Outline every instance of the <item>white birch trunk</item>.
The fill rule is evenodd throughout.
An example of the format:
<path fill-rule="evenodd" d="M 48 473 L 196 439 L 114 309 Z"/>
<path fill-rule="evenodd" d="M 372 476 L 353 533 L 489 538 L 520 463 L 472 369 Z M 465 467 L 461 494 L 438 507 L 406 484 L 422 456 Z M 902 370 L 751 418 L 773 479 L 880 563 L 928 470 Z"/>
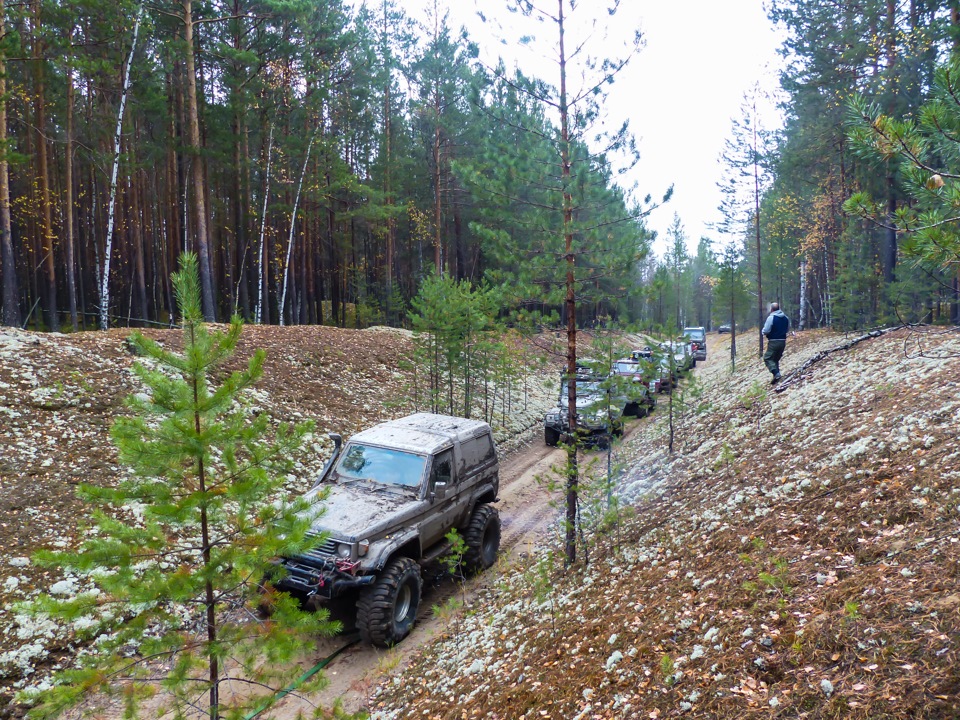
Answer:
<path fill-rule="evenodd" d="M 316 134 L 316 132 L 310 139 L 298 184 L 294 205 L 292 210 L 287 252 L 285 262 L 281 297 L 278 311 L 280 327 L 284 325 L 284 319 L 285 301 L 287 292 L 290 260 L 294 241 L 295 221 L 304 178 L 306 173 L 312 147 Z"/>
<path fill-rule="evenodd" d="M 109 276 L 113 234 L 115 219 L 115 211 L 122 125 L 130 83 L 130 70 L 137 43 L 140 22 L 143 10 L 143 3 L 138 6 L 131 47 L 124 68 L 122 91 L 114 139 L 114 154 L 109 195 L 108 218 L 108 223 L 106 235 L 103 267 L 100 288 L 100 302 L 99 323 L 100 329 L 107 330 L 109 321 L 108 313 L 109 307 Z"/>
<path fill-rule="evenodd" d="M 254 320 L 256 324 L 262 324 L 262 308 L 265 301 L 264 294 L 265 239 L 265 233 L 266 215 L 270 190 L 271 174 L 272 148 L 274 126 L 272 122 L 269 133 L 264 196 L 262 211 L 258 255 L 258 297 Z"/>
<path fill-rule="evenodd" d="M 807 310 L 807 258 L 805 253 L 801 258 L 800 269 L 800 288 L 799 307 L 798 330 L 805 330 Z"/>
<path fill-rule="evenodd" d="M 825 306 L 826 326 L 831 328 L 833 319 L 832 312 L 832 301 L 827 253 L 824 251 L 824 274 L 826 289 Z"/>

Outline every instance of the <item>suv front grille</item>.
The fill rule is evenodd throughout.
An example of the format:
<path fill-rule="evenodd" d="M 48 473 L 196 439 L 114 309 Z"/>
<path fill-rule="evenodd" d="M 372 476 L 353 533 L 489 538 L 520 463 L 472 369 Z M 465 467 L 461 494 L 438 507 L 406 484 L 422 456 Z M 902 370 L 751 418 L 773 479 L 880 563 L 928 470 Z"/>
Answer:
<path fill-rule="evenodd" d="M 321 561 L 334 556 L 336 554 L 337 540 L 328 537 L 325 541 L 315 546 L 303 554 L 303 557 L 313 558 Z"/>

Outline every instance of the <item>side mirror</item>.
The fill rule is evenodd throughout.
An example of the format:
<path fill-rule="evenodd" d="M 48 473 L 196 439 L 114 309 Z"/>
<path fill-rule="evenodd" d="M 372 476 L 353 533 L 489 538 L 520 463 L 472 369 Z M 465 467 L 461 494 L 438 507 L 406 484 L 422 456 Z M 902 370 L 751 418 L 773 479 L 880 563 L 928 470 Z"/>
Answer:
<path fill-rule="evenodd" d="M 443 482 L 437 482 L 434 486 L 433 490 L 431 494 L 431 499 L 435 500 L 444 498 L 446 493 L 447 483 Z"/>

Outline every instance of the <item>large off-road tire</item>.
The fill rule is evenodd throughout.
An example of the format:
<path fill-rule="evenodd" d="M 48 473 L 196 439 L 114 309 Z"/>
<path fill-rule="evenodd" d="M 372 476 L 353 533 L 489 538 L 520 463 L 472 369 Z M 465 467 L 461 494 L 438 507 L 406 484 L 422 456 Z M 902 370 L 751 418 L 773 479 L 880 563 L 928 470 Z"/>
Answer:
<path fill-rule="evenodd" d="M 544 438 L 546 446 L 556 447 L 558 444 L 560 439 L 560 435 L 559 431 L 551 427 L 544 427 Z"/>
<path fill-rule="evenodd" d="M 357 627 L 362 640 L 378 647 L 389 647 L 399 642 L 409 634 L 415 623 L 421 597 L 422 580 L 419 565 L 411 558 L 399 557 L 389 563 L 371 587 L 363 589 L 357 603 Z"/>
<path fill-rule="evenodd" d="M 464 569 L 469 573 L 476 573 L 491 567 L 496 560 L 499 549 L 501 534 L 501 525 L 498 510 L 488 504 L 481 504 L 476 507 L 463 533 L 463 538 L 467 548 L 463 558 Z"/>
<path fill-rule="evenodd" d="M 624 415 L 637 418 L 642 417 L 646 414 L 640 402 L 636 401 L 637 402 L 631 402 L 626 405 L 624 409 Z"/>

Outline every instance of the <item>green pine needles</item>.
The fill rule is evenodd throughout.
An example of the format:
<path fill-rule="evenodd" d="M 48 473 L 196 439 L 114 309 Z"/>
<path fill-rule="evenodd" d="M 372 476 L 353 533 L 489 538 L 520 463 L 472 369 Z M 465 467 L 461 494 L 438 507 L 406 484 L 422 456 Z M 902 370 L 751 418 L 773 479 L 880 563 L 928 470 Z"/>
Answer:
<path fill-rule="evenodd" d="M 210 332 L 203 323 L 196 255 L 184 254 L 173 280 L 183 325 L 183 350 L 176 353 L 137 333 L 131 339 L 143 359 L 134 369 L 145 389 L 127 400 L 131 415 L 117 419 L 111 433 L 128 473 L 115 487 L 81 486 L 80 495 L 94 507 L 92 526 L 79 550 L 38 553 L 37 563 L 62 568 L 93 588 L 66 599 L 44 596 L 25 609 L 56 621 L 76 654 L 75 667 L 59 673 L 52 688 L 27 694 L 33 718 L 54 717 L 79 703 L 91 715 L 117 695 L 123 698 L 125 717 L 170 715 L 174 719 L 206 712 L 210 718 L 239 718 L 264 704 L 263 691 L 282 687 L 301 674 L 300 654 L 318 638 L 338 631 L 325 612 L 304 612 L 295 599 L 260 586 L 277 556 L 302 553 L 310 543 L 306 535 L 319 506 L 279 500 L 291 457 L 311 430 L 310 424 L 270 429 L 268 415 L 244 412 L 243 393 L 263 374 L 264 351 L 256 351 L 244 370 L 228 373 L 219 370 L 235 351 L 243 325 L 235 316 L 226 332 Z M 250 609 L 266 599 L 274 610 L 268 622 L 262 620 Z"/>
<path fill-rule="evenodd" d="M 960 54 L 954 54 L 936 69 L 929 99 L 915 112 L 900 119 L 885 113 L 878 103 L 868 101 L 863 95 L 855 95 L 848 101 L 849 125 L 848 136 L 858 154 L 869 162 L 893 164 L 911 199 L 903 203 L 891 215 L 885 203 L 876 201 L 866 192 L 855 192 L 843 205 L 845 212 L 882 225 L 892 225 L 902 236 L 897 243 L 903 253 L 918 262 L 953 270 L 960 264 L 960 236 L 956 221 L 960 200 L 958 173 L 960 166 Z"/>

